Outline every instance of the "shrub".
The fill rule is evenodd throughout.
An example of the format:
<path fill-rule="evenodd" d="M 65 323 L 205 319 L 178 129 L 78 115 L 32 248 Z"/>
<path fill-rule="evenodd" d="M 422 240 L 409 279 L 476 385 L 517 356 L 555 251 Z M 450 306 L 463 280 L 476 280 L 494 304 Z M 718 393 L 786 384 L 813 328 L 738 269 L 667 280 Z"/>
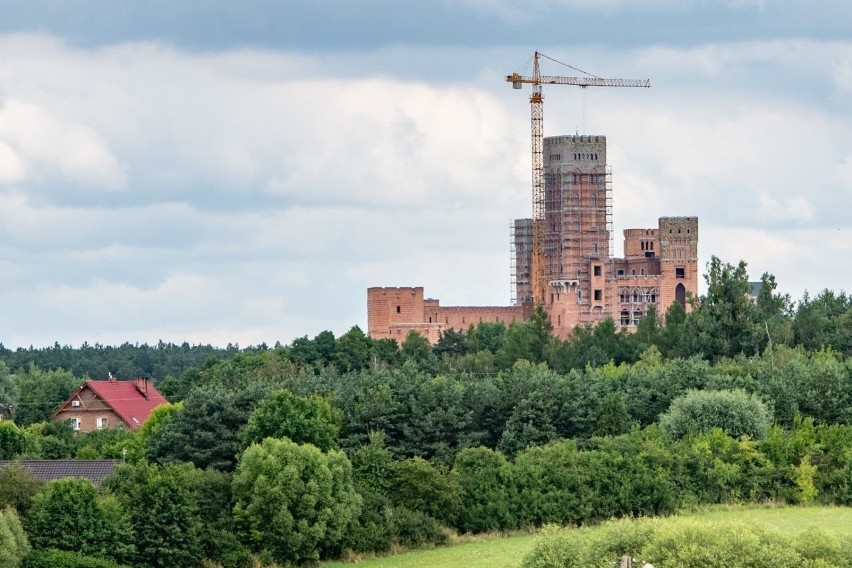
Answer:
<path fill-rule="evenodd" d="M 23 565 L 23 568 L 121 568 L 121 566 L 112 561 L 83 555 L 75 552 L 55 550 L 41 550 L 34 551 L 28 555 Z"/>
<path fill-rule="evenodd" d="M 705 433 L 717 427 L 728 435 L 737 438 L 745 435 L 757 439 L 765 438 L 770 422 L 770 414 L 763 402 L 754 395 L 747 394 L 744 390 L 729 390 L 707 391 L 693 390 L 673 401 L 667 412 L 660 416 L 659 426 L 676 438 L 681 438 L 690 433 Z"/>
<path fill-rule="evenodd" d="M 16 568 L 20 566 L 22 561 L 30 551 L 30 546 L 26 535 L 24 531 L 17 513 L 13 508 L 6 508 L 0 512 L 0 568 Z"/>
<path fill-rule="evenodd" d="M 351 463 L 341 451 L 334 450 L 324 453 L 310 444 L 299 445 L 287 439 L 266 438 L 262 443 L 250 446 L 243 454 L 233 478 L 233 487 L 235 500 L 234 517 L 243 537 L 257 552 L 267 552 L 277 562 L 298 564 L 314 561 L 343 545 L 345 535 L 358 517 L 361 507 L 361 498 L 354 490 Z"/>

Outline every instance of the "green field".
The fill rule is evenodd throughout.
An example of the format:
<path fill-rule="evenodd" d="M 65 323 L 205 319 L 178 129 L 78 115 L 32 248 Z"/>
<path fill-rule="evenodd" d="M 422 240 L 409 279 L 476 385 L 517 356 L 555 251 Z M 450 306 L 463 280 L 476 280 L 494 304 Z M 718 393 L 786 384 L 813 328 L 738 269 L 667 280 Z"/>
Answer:
<path fill-rule="evenodd" d="M 516 536 L 465 542 L 453 546 L 426 550 L 411 551 L 391 556 L 351 563 L 324 563 L 323 568 L 339 567 L 378 568 L 426 568 L 431 567 L 454 568 L 513 568 L 519 566 L 524 556 L 532 547 L 535 541 L 535 535 Z M 813 526 L 840 536 L 852 536 L 852 508 L 834 507 L 719 507 L 681 516 L 712 522 L 736 521 L 768 525 L 784 532 L 794 534 Z"/>

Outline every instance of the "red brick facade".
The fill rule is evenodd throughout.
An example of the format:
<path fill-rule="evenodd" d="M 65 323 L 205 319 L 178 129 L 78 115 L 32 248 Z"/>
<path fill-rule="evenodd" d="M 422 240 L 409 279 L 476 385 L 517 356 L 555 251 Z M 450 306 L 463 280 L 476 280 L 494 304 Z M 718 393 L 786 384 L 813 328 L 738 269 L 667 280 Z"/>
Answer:
<path fill-rule="evenodd" d="M 680 301 L 688 311 L 687 297 L 698 294 L 698 217 L 662 217 L 656 228 L 624 230 L 624 258 L 611 258 L 612 218 L 612 196 L 610 174 L 606 162 L 606 137 L 585 135 L 544 138 L 545 192 L 545 225 L 544 256 L 546 291 L 544 306 L 550 317 L 556 335 L 566 339 L 578 325 L 595 324 L 608 317 L 627 330 L 632 330 L 653 305 L 661 317 L 673 302 Z M 503 307 L 441 307 L 438 300 L 424 299 L 422 287 L 368 289 L 368 334 L 374 338 L 394 338 L 401 342 L 412 329 L 436 343 L 444 329 L 464 330 L 481 322 L 509 323 L 527 319 L 532 312 L 530 280 L 531 252 L 531 221 L 522 218 L 513 224 L 514 267 L 513 278 L 518 305 Z"/>

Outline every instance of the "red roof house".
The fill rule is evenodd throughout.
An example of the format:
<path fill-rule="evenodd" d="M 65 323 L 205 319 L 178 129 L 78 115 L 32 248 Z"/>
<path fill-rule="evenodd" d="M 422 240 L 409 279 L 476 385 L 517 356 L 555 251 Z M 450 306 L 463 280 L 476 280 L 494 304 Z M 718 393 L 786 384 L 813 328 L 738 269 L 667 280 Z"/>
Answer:
<path fill-rule="evenodd" d="M 121 427 L 135 431 L 145 422 L 155 407 L 168 402 L 144 376 L 131 381 L 120 381 L 111 376 L 109 380 L 104 381 L 88 380 L 59 407 L 52 417 L 53 421 L 70 420 L 75 431 L 90 431 L 104 428 Z"/>

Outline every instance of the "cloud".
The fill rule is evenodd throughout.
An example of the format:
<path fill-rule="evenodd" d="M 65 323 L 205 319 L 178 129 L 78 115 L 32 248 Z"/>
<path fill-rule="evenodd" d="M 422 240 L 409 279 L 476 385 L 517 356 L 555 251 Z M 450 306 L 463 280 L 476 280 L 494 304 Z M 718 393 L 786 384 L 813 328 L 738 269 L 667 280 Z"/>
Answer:
<path fill-rule="evenodd" d="M 130 43 L 85 49 L 45 36 L 0 36 L 0 235 L 0 302 L 8 307 L 0 323 L 0 339 L 5 345 L 172 340 L 243 344 L 282 341 L 328 329 L 340 334 L 354 324 L 365 326 L 365 287 L 379 285 L 422 285 L 445 304 L 506 304 L 509 297 L 509 226 L 512 218 L 528 216 L 530 208 L 528 99 L 504 85 L 502 64 L 514 50 L 396 47 L 342 54 L 250 50 L 190 52 L 155 43 Z M 850 276 L 812 253 L 820 239 L 832 238 L 832 255 L 848 255 L 849 217 L 841 206 L 852 188 L 850 111 L 838 97 L 838 62 L 852 51 L 852 43 L 792 41 L 709 44 L 686 50 L 658 46 L 627 51 L 584 45 L 575 55 L 618 76 L 652 76 L 653 89 L 546 90 L 545 132 L 572 133 L 588 118 L 589 132 L 607 134 L 614 181 L 616 228 L 655 226 L 662 215 L 700 215 L 702 261 L 715 254 L 778 274 L 781 285 L 797 296 L 803 286 L 841 288 Z M 565 60 L 558 46 L 546 51 Z M 808 277 L 794 271 L 801 260 Z"/>
<path fill-rule="evenodd" d="M 0 158 L 6 157 L 0 165 L 1 171 L 11 172 L 5 175 L 6 181 L 21 181 L 29 171 L 32 176 L 39 172 L 37 182 L 45 181 L 45 177 L 60 178 L 66 181 L 76 182 L 83 188 L 122 189 L 126 180 L 121 166 L 98 133 L 87 125 L 59 119 L 37 105 L 11 98 L 2 102 L 0 113 Z"/>

